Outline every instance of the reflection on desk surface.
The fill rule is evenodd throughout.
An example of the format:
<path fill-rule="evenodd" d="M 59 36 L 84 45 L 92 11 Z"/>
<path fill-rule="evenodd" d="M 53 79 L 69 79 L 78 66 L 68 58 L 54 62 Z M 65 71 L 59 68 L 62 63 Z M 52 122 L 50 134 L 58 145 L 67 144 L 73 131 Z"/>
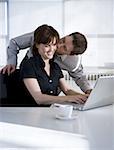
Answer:
<path fill-rule="evenodd" d="M 0 122 L 0 147 L 5 148 L 13 147 L 13 148 L 17 147 L 20 148 L 24 147 L 25 148 L 39 148 L 37 147 L 44 148 L 62 148 L 62 147 L 66 149 L 64 150 L 71 148 L 78 148 L 82 150 L 89 150 L 89 144 L 87 140 L 84 136 L 81 135 L 57 131 L 46 129 L 32 127 L 20 125 L 6 123 Z"/>
<path fill-rule="evenodd" d="M 77 119 L 73 120 L 60 120 L 55 118 L 55 113 L 53 109 L 51 108 L 44 108 L 34 107 L 36 108 L 30 107 L 26 108 L 22 107 L 18 108 L 14 107 L 10 108 L 6 107 L 1 107 L 0 110 L 0 122 L 6 122 L 34 127 L 59 131 L 70 132 L 70 133 L 84 135 L 88 141 L 89 142 L 90 150 L 113 150 L 114 148 L 113 140 L 114 138 L 114 106 L 110 104 L 110 106 L 103 107 L 87 111 L 81 112 L 74 111 L 73 113 L 78 113 L 78 115 Z"/>

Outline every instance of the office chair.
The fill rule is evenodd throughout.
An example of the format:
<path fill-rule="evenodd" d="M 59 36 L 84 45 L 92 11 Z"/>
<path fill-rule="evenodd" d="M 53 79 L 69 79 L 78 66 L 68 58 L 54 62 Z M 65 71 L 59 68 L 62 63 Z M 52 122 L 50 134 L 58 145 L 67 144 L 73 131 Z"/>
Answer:
<path fill-rule="evenodd" d="M 34 100 L 25 87 L 23 82 L 20 79 L 20 70 L 18 69 L 16 69 L 16 71 L 10 75 L 9 76 L 6 74 L 0 74 L 0 106 L 11 107 L 35 107 L 35 106 L 37 107 L 38 105 Z"/>

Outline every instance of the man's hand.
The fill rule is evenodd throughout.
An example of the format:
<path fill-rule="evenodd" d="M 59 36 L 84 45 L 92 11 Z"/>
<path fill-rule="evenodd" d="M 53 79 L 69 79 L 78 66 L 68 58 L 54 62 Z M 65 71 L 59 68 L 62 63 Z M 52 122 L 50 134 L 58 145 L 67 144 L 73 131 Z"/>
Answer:
<path fill-rule="evenodd" d="M 92 90 L 92 89 L 88 90 L 84 93 L 86 94 L 90 94 Z"/>
<path fill-rule="evenodd" d="M 4 74 L 7 73 L 9 75 L 15 71 L 16 70 L 16 66 L 11 64 L 10 64 L 8 65 L 7 65 L 0 70 L 0 73 Z"/>

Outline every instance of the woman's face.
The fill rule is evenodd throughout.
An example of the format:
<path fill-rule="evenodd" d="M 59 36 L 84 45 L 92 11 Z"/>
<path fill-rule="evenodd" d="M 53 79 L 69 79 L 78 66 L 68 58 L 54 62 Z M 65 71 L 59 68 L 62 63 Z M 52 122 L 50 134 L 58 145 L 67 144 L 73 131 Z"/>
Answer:
<path fill-rule="evenodd" d="M 52 41 L 48 44 L 42 44 L 42 43 L 35 46 L 38 48 L 38 51 L 42 58 L 42 59 L 46 60 L 44 59 L 52 59 L 55 52 L 57 48 L 56 39 L 55 37 L 53 41 Z"/>

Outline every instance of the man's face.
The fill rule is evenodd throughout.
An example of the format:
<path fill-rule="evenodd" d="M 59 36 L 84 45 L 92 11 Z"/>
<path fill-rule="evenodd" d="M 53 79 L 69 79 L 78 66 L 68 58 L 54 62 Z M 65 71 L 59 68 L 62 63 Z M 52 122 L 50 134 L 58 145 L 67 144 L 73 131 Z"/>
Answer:
<path fill-rule="evenodd" d="M 61 39 L 60 40 L 58 44 L 58 47 L 56 52 L 58 53 L 56 54 L 63 55 L 70 55 L 73 50 L 73 41 L 72 36 L 67 36 Z"/>

